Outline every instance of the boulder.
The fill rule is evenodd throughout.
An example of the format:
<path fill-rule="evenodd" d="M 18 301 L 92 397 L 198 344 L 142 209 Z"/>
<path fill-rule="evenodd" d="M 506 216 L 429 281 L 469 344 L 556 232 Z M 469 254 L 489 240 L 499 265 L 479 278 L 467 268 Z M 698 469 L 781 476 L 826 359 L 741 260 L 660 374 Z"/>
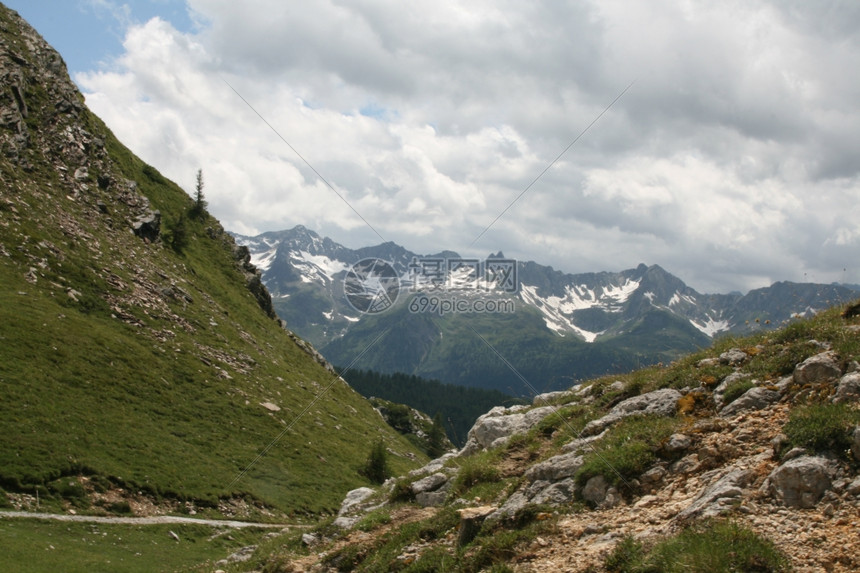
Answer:
<path fill-rule="evenodd" d="M 447 492 L 443 491 L 435 491 L 429 492 L 425 491 L 417 494 L 415 498 L 416 503 L 422 507 L 437 507 L 443 505 L 447 497 Z"/>
<path fill-rule="evenodd" d="M 161 215 L 159 211 L 147 211 L 135 220 L 132 226 L 135 235 L 152 243 L 158 240 L 160 233 Z"/>
<path fill-rule="evenodd" d="M 362 503 L 373 494 L 374 490 L 368 487 L 361 487 L 348 492 L 342 503 L 337 517 L 333 523 L 336 527 L 347 528 L 352 527 L 360 519 L 356 515 L 364 508 Z"/>
<path fill-rule="evenodd" d="M 745 411 L 762 409 L 779 401 L 781 396 L 779 392 L 761 387 L 753 387 L 741 396 L 720 410 L 719 415 L 722 417 L 730 417 Z"/>
<path fill-rule="evenodd" d="M 745 352 L 738 348 L 734 348 L 722 353 L 719 357 L 720 364 L 726 364 L 734 366 L 738 366 L 747 360 L 750 356 Z"/>
<path fill-rule="evenodd" d="M 721 381 L 714 389 L 714 394 L 721 394 L 725 392 L 729 385 L 737 381 L 745 379 L 750 377 L 749 373 L 739 372 L 734 372 L 728 375 L 724 378 Z"/>
<path fill-rule="evenodd" d="M 524 475 L 529 481 L 543 480 L 552 482 L 559 481 L 566 478 L 573 477 L 583 464 L 584 458 L 576 453 L 572 452 L 554 456 L 529 468 Z"/>
<path fill-rule="evenodd" d="M 667 416 L 675 415 L 678 400 L 682 397 L 681 393 L 673 389 L 661 389 L 624 400 L 611 409 L 609 413 L 601 418 L 588 423 L 583 430 L 581 435 L 586 437 L 598 434 L 610 426 L 627 417 L 639 414 L 646 415 L 651 414 Z"/>
<path fill-rule="evenodd" d="M 754 477 L 754 471 L 737 469 L 730 472 L 702 491 L 692 503 L 677 516 L 681 521 L 694 519 L 715 517 L 732 509 L 737 500 L 743 493 L 743 489 Z"/>
<path fill-rule="evenodd" d="M 796 366 L 793 374 L 795 382 L 799 384 L 813 384 L 832 381 L 841 375 L 841 368 L 840 368 L 837 355 L 831 351 L 826 351 L 813 356 Z"/>
<path fill-rule="evenodd" d="M 440 473 L 435 473 L 411 484 L 411 490 L 416 496 L 421 493 L 434 491 L 447 482 L 449 478 L 446 474 Z"/>
<path fill-rule="evenodd" d="M 854 430 L 853 435 L 853 440 L 851 448 L 852 454 L 856 461 L 860 462 L 860 426 L 856 426 Z"/>
<path fill-rule="evenodd" d="M 831 462 L 823 457 L 811 456 L 803 456 L 788 461 L 778 467 L 769 475 L 767 483 L 770 493 L 785 505 L 791 507 L 810 508 L 815 506 L 824 494 L 831 488 L 834 469 Z"/>
<path fill-rule="evenodd" d="M 684 434 L 677 433 L 670 436 L 664 447 L 664 449 L 667 453 L 674 454 L 685 450 L 689 448 L 692 442 L 691 438 Z"/>
<path fill-rule="evenodd" d="M 608 483 L 602 475 L 596 475 L 588 480 L 582 490 L 581 494 L 584 499 L 595 506 L 600 505 L 606 497 L 608 487 Z"/>
<path fill-rule="evenodd" d="M 839 381 L 833 401 L 834 403 L 843 402 L 851 402 L 860 401 L 860 372 L 852 372 L 843 376 Z"/>

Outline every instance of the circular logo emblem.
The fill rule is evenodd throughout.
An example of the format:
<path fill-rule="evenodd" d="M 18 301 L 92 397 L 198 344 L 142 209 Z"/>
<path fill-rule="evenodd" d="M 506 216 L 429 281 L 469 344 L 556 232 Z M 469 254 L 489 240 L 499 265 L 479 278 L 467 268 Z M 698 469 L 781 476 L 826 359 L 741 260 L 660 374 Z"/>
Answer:
<path fill-rule="evenodd" d="M 374 314 L 384 312 L 396 302 L 400 289 L 399 277 L 393 266 L 388 262 L 375 258 L 367 258 L 359 261 L 350 268 L 344 280 L 344 289 L 347 300 L 352 307 L 361 313 Z"/>

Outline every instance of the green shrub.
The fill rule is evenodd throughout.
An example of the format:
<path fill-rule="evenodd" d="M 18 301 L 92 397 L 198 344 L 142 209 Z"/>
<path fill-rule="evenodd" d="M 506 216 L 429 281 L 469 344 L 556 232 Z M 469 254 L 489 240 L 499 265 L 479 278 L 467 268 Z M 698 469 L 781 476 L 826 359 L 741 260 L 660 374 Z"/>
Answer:
<path fill-rule="evenodd" d="M 850 433 L 853 427 L 860 422 L 860 412 L 843 403 L 837 404 L 824 403 L 795 407 L 791 412 L 788 420 L 783 429 L 789 441 L 790 447 L 802 447 L 817 452 L 844 452 L 851 446 Z"/>
<path fill-rule="evenodd" d="M 383 483 L 387 478 L 391 476 L 391 472 L 388 461 L 388 456 L 384 442 L 380 439 L 375 442 L 372 447 L 365 464 L 360 473 L 373 482 L 379 484 Z"/>
<path fill-rule="evenodd" d="M 459 471 L 454 484 L 454 490 L 458 493 L 462 493 L 470 488 L 482 483 L 497 482 L 501 480 L 501 473 L 494 463 L 494 459 L 485 453 L 464 459 Z"/>
<path fill-rule="evenodd" d="M 582 487 L 592 476 L 601 475 L 611 484 L 616 485 L 638 477 L 652 464 L 661 445 L 673 432 L 678 422 L 677 419 L 659 416 L 630 416 L 610 429 L 607 434 L 585 457 L 584 463 L 575 476 L 578 484 Z"/>
<path fill-rule="evenodd" d="M 357 529 L 367 532 L 377 528 L 392 521 L 389 508 L 385 507 L 373 511 L 364 516 L 356 525 Z"/>
<path fill-rule="evenodd" d="M 604 566 L 607 571 L 614 573 L 633 573 L 641 570 L 642 562 L 645 555 L 642 544 L 629 535 L 623 538 L 614 548 L 604 561 Z"/>
<path fill-rule="evenodd" d="M 759 536 L 752 531 L 732 522 L 718 521 L 706 521 L 684 530 L 676 536 L 659 543 L 651 550 L 641 566 L 618 570 L 623 571 L 697 573 L 732 571 L 779 572 L 790 570 L 790 563 L 787 557 L 770 541 Z"/>

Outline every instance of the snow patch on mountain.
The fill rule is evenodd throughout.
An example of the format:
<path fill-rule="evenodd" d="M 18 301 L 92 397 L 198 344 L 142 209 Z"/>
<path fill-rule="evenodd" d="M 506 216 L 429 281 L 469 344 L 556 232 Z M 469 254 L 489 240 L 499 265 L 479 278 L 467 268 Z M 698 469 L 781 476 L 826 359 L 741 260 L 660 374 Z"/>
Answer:
<path fill-rule="evenodd" d="M 730 325 L 728 320 L 716 320 L 711 317 L 707 317 L 709 318 L 701 323 L 691 318 L 689 321 L 693 326 L 708 336 L 713 337 L 718 333 L 730 330 Z"/>
<path fill-rule="evenodd" d="M 682 301 L 693 305 L 697 304 L 694 298 L 687 295 L 683 295 L 676 291 L 670 299 L 667 306 L 672 306 L 681 303 Z"/>
<path fill-rule="evenodd" d="M 572 287 L 567 287 L 568 295 L 567 300 L 553 296 L 542 299 L 537 293 L 537 287 L 521 284 L 520 293 L 524 302 L 537 308 L 542 312 L 546 326 L 551 330 L 562 336 L 566 333 L 571 331 L 579 335 L 587 342 L 593 342 L 602 333 L 588 331 L 577 326 L 570 318 L 566 317 L 564 313 L 583 308 L 590 308 L 597 305 L 600 301 L 588 301 L 573 294 Z M 588 291 L 592 296 L 594 291 Z"/>
<path fill-rule="evenodd" d="M 307 251 L 290 251 L 290 257 L 291 261 L 295 267 L 299 269 L 301 273 L 301 280 L 306 283 L 312 283 L 320 281 L 330 283 L 334 280 L 334 276 L 340 272 L 347 271 L 351 266 L 343 262 L 332 259 L 324 255 L 314 255 Z"/>

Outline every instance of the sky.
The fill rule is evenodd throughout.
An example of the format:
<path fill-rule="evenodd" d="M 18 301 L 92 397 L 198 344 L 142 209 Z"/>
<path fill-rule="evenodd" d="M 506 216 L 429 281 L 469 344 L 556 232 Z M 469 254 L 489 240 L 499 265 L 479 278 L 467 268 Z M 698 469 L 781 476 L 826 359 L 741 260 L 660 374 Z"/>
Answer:
<path fill-rule="evenodd" d="M 210 211 L 229 231 L 249 235 L 304 225 L 352 249 L 391 241 L 426 255 L 448 249 L 479 258 L 502 250 L 507 257 L 538 262 L 568 273 L 613 271 L 657 263 L 700 292 L 746 291 L 779 281 L 860 283 L 860 3 L 849 1 L 522 1 L 278 0 L 7 0 L 60 52 L 89 106 L 135 153 L 192 194 L 197 170 L 202 168 Z"/>

